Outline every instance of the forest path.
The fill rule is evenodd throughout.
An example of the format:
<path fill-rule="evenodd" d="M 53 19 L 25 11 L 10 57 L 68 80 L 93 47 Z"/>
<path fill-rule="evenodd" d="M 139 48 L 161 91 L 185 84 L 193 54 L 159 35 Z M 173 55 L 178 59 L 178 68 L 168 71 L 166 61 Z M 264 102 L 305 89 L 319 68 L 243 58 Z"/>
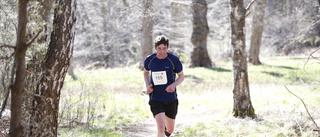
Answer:
<path fill-rule="evenodd" d="M 207 105 L 195 104 L 191 106 L 183 106 L 179 105 L 178 113 L 176 118 L 175 129 L 174 133 L 170 136 L 173 137 L 177 135 L 183 135 L 183 133 L 186 128 L 195 126 L 196 124 L 200 122 L 201 123 L 212 122 L 213 117 L 216 118 L 221 118 L 221 114 L 217 114 L 212 108 L 208 108 L 211 107 Z M 127 134 L 124 136 L 129 137 L 156 137 L 157 135 L 157 131 L 156 122 L 154 118 L 152 117 L 148 117 L 150 118 L 146 118 L 139 123 L 133 124 L 133 126 L 129 126 L 127 130 L 126 131 Z"/>
<path fill-rule="evenodd" d="M 149 137 L 156 136 L 157 136 L 157 129 L 155 121 L 153 117 L 148 117 L 150 118 L 147 118 L 143 120 L 142 119 L 142 123 L 138 123 L 134 124 L 133 125 L 128 127 L 127 132 L 126 130 L 127 134 L 126 137 L 144 137 L 151 136 Z"/>

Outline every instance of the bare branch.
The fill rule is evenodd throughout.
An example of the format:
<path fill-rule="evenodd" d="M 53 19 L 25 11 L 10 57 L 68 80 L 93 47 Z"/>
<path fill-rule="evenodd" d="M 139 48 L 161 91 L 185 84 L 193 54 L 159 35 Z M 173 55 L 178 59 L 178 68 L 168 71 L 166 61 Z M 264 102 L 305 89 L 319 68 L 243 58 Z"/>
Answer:
<path fill-rule="evenodd" d="M 256 0 L 252 0 L 247 6 L 246 8 L 246 12 L 245 17 L 247 17 L 250 13 L 250 9 L 253 4 Z"/>
<path fill-rule="evenodd" d="M 249 16 L 251 12 L 252 11 L 248 11 L 248 13 L 247 11 L 245 17 Z"/>
<path fill-rule="evenodd" d="M 299 99 L 303 104 L 310 118 L 313 122 L 317 128 L 318 130 L 319 128 L 319 127 L 316 122 L 315 122 L 313 118 L 309 112 L 306 105 L 302 99 L 298 96 L 296 95 L 288 89 L 286 85 L 283 86 L 287 89 L 287 91 Z"/>
<path fill-rule="evenodd" d="M 4 45 L 0 45 L 0 48 L 10 48 L 15 49 L 16 47 L 12 45 L 6 44 L 2 44 Z"/>
<path fill-rule="evenodd" d="M 11 88 L 9 88 L 6 93 L 5 95 L 5 99 L 3 101 L 0 112 L 0 120 L 2 117 L 2 115 L 4 111 L 7 104 L 7 101 L 9 97 L 10 89 Z"/>
<path fill-rule="evenodd" d="M 314 29 L 310 27 L 315 27 L 316 25 L 320 23 L 320 20 L 317 21 L 312 23 L 308 26 L 304 27 L 306 28 L 300 29 L 302 30 L 298 32 L 295 37 L 291 40 L 290 41 L 287 45 L 286 43 L 285 46 L 287 46 L 298 42 L 302 40 L 299 39 L 306 39 L 302 37 L 304 37 L 304 32 L 305 34 L 308 30 L 312 29 Z"/>
<path fill-rule="evenodd" d="M 317 59 L 317 58 L 313 56 L 313 54 L 320 50 L 320 48 L 318 48 L 318 49 L 314 51 L 309 55 L 308 59 L 305 63 L 303 69 L 304 67 L 304 71 L 307 71 L 305 69 L 306 65 L 309 61 L 311 57 L 315 59 Z"/>
<path fill-rule="evenodd" d="M 250 8 L 252 5 L 256 0 L 252 0 L 248 5 L 246 8 L 246 11 L 250 10 Z"/>
<path fill-rule="evenodd" d="M 38 37 L 42 31 L 42 29 L 41 29 L 32 40 L 28 43 L 27 42 L 26 48 L 27 48 L 34 42 L 37 37 L 38 39 Z"/>
<path fill-rule="evenodd" d="M 0 57 L 0 60 L 6 60 L 10 58 L 11 57 Z"/>

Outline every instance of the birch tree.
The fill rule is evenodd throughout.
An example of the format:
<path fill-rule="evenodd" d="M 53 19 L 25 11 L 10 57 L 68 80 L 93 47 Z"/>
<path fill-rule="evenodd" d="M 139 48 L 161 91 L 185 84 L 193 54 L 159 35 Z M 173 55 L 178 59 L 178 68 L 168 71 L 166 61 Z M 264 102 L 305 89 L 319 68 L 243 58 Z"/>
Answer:
<path fill-rule="evenodd" d="M 231 12 L 230 16 L 231 26 L 231 40 L 232 48 L 233 70 L 234 83 L 233 96 L 234 104 L 233 109 L 233 113 L 235 117 L 240 117 L 242 118 L 247 116 L 255 118 L 255 114 L 253 106 L 251 102 L 249 86 L 248 74 L 247 67 L 247 58 L 245 48 L 246 45 L 245 40 L 245 20 L 246 14 L 251 4 L 255 1 L 252 1 L 246 9 L 244 6 L 243 0 L 230 0 Z"/>
<path fill-rule="evenodd" d="M 54 10 L 53 28 L 45 58 L 40 65 L 32 66 L 35 68 L 28 68 L 29 70 L 33 70 L 36 75 L 39 76 L 39 80 L 34 86 L 34 82 L 26 83 L 28 87 L 35 87 L 27 89 L 32 89 L 30 96 L 26 96 L 26 99 L 29 99 L 31 103 L 25 103 L 31 106 L 26 106 L 26 111 L 28 111 L 28 119 L 24 125 L 28 131 L 24 132 L 24 136 L 57 136 L 58 124 L 58 114 L 59 108 L 60 94 L 67 71 L 70 65 L 70 60 L 72 56 L 73 50 L 73 45 L 75 33 L 75 27 L 76 17 L 75 13 L 76 7 L 76 0 L 56 0 L 54 5 L 57 5 Z"/>

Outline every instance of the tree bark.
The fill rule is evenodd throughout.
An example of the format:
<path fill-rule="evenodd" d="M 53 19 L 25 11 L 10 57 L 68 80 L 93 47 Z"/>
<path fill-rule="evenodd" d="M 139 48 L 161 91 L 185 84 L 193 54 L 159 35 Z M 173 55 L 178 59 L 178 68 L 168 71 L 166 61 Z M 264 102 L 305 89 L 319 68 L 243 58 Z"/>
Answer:
<path fill-rule="evenodd" d="M 194 48 L 191 55 L 191 63 L 190 67 L 212 67 L 212 63 L 207 50 L 207 36 L 209 32 L 209 29 L 207 19 L 207 4 L 205 0 L 193 0 L 192 2 L 193 16 L 193 32 L 191 38 L 191 42 L 193 43 L 194 47 Z"/>
<path fill-rule="evenodd" d="M 263 32 L 263 28 L 264 22 L 263 24 L 265 11 L 266 0 L 258 0 L 255 4 L 253 11 L 252 27 L 252 31 L 250 49 L 249 62 L 253 64 L 254 65 L 260 65 L 262 64 L 259 58 L 261 43 L 262 36 Z"/>
<path fill-rule="evenodd" d="M 247 116 L 251 117 L 255 117 L 254 109 L 251 102 L 250 95 L 249 84 L 248 79 L 247 64 L 245 48 L 245 33 L 244 29 L 245 25 L 245 21 L 246 9 L 245 9 L 243 4 L 243 0 L 230 0 L 231 10 L 230 18 L 231 22 L 231 42 L 233 49 L 233 64 L 234 82 L 233 97 L 234 101 L 233 112 L 235 117 L 238 117 L 243 118 Z"/>
<path fill-rule="evenodd" d="M 153 35 L 153 5 L 152 7 L 153 0 L 143 0 L 144 7 L 143 11 L 142 28 L 142 36 L 140 49 L 141 53 L 140 64 L 140 68 L 143 69 L 143 63 L 145 59 L 148 55 L 152 53 L 152 49 L 154 49 L 153 46 L 154 48 L 152 33 Z"/>
<path fill-rule="evenodd" d="M 19 6 L 18 11 L 18 24 L 17 39 L 15 51 L 15 57 L 14 64 L 16 69 L 15 72 L 15 81 L 13 85 L 12 84 L 11 97 L 11 116 L 10 125 L 9 136 L 12 137 L 21 137 L 23 133 L 23 128 L 21 122 L 22 110 L 23 94 L 25 78 L 26 71 L 25 68 L 25 57 L 28 46 L 26 42 L 26 30 L 28 18 L 27 9 L 28 0 L 19 0 L 18 3 Z"/>
<path fill-rule="evenodd" d="M 55 8 L 54 15 L 53 26 L 54 26 L 49 45 L 47 54 L 44 62 L 41 66 L 44 68 L 40 68 L 42 75 L 36 89 L 33 93 L 34 93 L 32 100 L 29 124 L 28 125 L 28 132 L 25 133 L 25 136 L 57 136 L 59 103 L 61 89 L 67 72 L 70 64 L 70 60 L 72 56 L 75 31 L 74 33 L 75 28 L 76 14 L 75 16 L 76 4 L 76 0 L 56 0 L 56 5 L 60 5 Z"/>
<path fill-rule="evenodd" d="M 189 27 L 189 24 L 186 22 L 190 21 L 188 17 L 189 12 L 190 8 L 190 4 L 189 6 L 188 3 L 179 0 L 179 1 L 172 0 L 170 7 L 171 11 L 171 22 L 172 22 L 170 26 L 172 30 L 170 37 L 170 47 L 175 47 L 170 49 L 170 52 L 172 52 L 176 55 L 180 57 L 186 56 L 188 52 L 186 46 L 190 43 L 188 43 L 190 39 L 189 38 L 189 32 L 187 31 Z M 180 59 L 182 62 L 181 58 Z"/>

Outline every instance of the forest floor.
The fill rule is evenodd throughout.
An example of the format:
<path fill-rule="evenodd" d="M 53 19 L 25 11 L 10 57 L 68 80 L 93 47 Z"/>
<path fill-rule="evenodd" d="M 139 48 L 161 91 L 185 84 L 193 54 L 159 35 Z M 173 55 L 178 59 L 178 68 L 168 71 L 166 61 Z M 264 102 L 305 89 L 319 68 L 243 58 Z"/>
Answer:
<path fill-rule="evenodd" d="M 200 69 L 192 70 L 186 70 L 186 83 L 179 87 L 184 89 L 179 91 L 179 109 L 176 121 L 175 130 L 171 137 L 204 137 L 245 136 L 320 136 L 320 133 L 313 131 L 315 126 L 310 119 L 306 110 L 301 101 L 290 93 L 288 91 L 285 86 L 300 97 L 305 101 L 312 116 L 316 119 L 316 123 L 320 123 L 319 115 L 320 109 L 316 104 L 320 104 L 319 88 L 311 85 L 318 83 L 319 77 L 319 61 L 315 59 L 310 58 L 310 60 L 304 57 L 292 57 L 288 58 L 278 58 L 265 61 L 265 64 L 261 66 L 255 66 L 249 65 L 250 85 L 251 99 L 257 118 L 255 119 L 246 118 L 242 119 L 233 117 L 232 112 L 233 103 L 232 82 L 225 81 L 233 76 L 228 74 L 228 68 L 218 69 L 209 71 Z M 147 117 L 139 123 L 129 126 L 125 136 L 130 137 L 135 137 L 156 136 L 157 130 L 155 119 L 152 117 Z M 197 72 L 203 73 L 205 75 L 198 75 Z M 217 75 L 210 75 L 213 73 L 217 73 Z"/>
<path fill-rule="evenodd" d="M 184 129 L 192 125 L 189 124 L 195 124 L 201 121 L 206 121 L 206 119 L 209 119 L 214 116 L 213 115 L 203 109 L 198 111 L 180 112 L 179 113 L 176 118 L 175 129 L 174 133 L 172 133 L 172 137 L 178 134 L 182 134 Z M 138 123 L 128 127 L 126 136 L 131 137 L 138 137 L 157 136 L 157 128 L 155 119 L 152 117 L 148 117 L 150 118 L 146 118 L 143 120 L 143 123 Z"/>
<path fill-rule="evenodd" d="M 175 129 L 174 133 L 172 133 L 171 137 L 173 137 L 177 135 L 183 135 L 183 131 L 184 129 L 196 124 L 200 122 L 203 122 L 214 117 L 212 113 L 211 113 L 207 110 L 203 108 L 202 109 L 200 108 L 196 110 L 198 111 L 192 111 L 180 108 L 178 114 L 176 118 Z M 128 127 L 127 133 L 126 137 L 146 137 L 148 136 L 153 137 L 157 136 L 157 128 L 155 119 L 152 117 L 148 117 L 150 118 L 145 118 L 145 120 L 141 120 L 144 122 L 142 123 L 135 124 L 132 126 Z"/>
<path fill-rule="evenodd" d="M 296 94 L 304 100 L 308 107 L 310 113 L 318 124 L 320 123 L 320 101 L 319 86 L 320 65 L 318 59 L 312 59 L 281 58 L 263 59 L 264 65 L 256 66 L 248 65 L 251 101 L 258 119 L 243 118 L 245 119 L 235 118 L 232 115 L 233 101 L 233 83 L 232 62 L 221 62 L 217 63 L 217 68 L 212 69 L 204 68 L 187 68 L 184 70 L 185 76 L 185 80 L 178 88 L 179 109 L 176 119 L 175 130 L 171 137 L 218 137 L 241 136 L 266 136 L 270 137 L 283 136 L 314 136 L 313 130 L 315 126 L 309 117 L 301 101 L 289 93 L 284 86 L 285 85 Z M 76 70 L 79 80 L 75 81 L 69 76 L 66 77 L 64 88 L 61 94 L 59 111 L 60 124 L 67 123 L 73 120 L 86 123 L 85 126 L 71 127 L 72 128 L 59 127 L 58 132 L 59 136 L 64 137 L 78 136 L 83 137 L 93 136 L 98 137 L 143 137 L 156 136 L 157 132 L 156 123 L 149 108 L 147 95 L 142 95 L 140 90 L 144 90 L 143 78 L 141 70 L 129 68 L 118 68 L 114 69 L 86 70 Z M 4 122 L 8 128 L 9 117 L 6 119 L 2 118 L 0 122 L 1 133 L 8 130 L 3 126 Z"/>
<path fill-rule="evenodd" d="M 256 85 L 251 85 L 251 91 L 252 103 L 255 109 L 257 117 L 256 119 L 246 118 L 242 119 L 233 117 L 232 112 L 233 100 L 231 91 L 213 92 L 209 92 L 201 94 L 188 94 L 179 93 L 179 111 L 176 119 L 175 130 L 171 137 L 217 137 L 240 136 L 294 136 L 298 135 L 303 136 L 311 136 L 309 135 L 319 136 L 320 134 L 312 131 L 314 126 L 308 116 L 300 101 L 284 89 L 283 85 L 271 85 L 260 84 Z M 157 136 L 157 131 L 156 122 L 153 117 L 147 117 L 139 122 L 125 128 L 125 137 L 138 137 Z M 312 96 L 306 95 L 311 93 L 307 93 L 303 95 L 305 99 L 308 98 L 315 101 L 314 104 L 308 103 L 310 108 L 309 108 L 317 122 L 320 122 L 318 115 L 320 111 L 316 104 L 320 104 L 319 95 L 313 96 L 317 93 L 312 93 Z M 289 88 L 301 90 L 298 87 L 294 88 L 290 85 Z"/>

